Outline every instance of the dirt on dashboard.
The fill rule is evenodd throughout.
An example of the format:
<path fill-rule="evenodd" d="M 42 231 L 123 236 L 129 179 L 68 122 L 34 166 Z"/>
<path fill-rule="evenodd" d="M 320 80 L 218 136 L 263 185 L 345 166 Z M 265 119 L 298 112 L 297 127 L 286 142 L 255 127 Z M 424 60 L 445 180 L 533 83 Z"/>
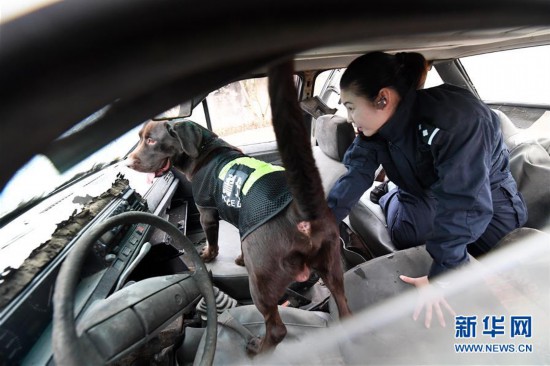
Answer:
<path fill-rule="evenodd" d="M 58 224 L 56 229 L 49 240 L 42 244 L 33 251 L 20 267 L 16 269 L 8 267 L 0 276 L 0 310 L 6 306 L 16 295 L 22 291 L 27 284 L 31 282 L 39 272 L 69 244 L 82 228 L 92 221 L 114 198 L 120 196 L 129 186 L 129 181 L 120 175 L 106 192 L 92 199 L 84 206 L 80 212 L 75 212 L 66 220 Z"/>

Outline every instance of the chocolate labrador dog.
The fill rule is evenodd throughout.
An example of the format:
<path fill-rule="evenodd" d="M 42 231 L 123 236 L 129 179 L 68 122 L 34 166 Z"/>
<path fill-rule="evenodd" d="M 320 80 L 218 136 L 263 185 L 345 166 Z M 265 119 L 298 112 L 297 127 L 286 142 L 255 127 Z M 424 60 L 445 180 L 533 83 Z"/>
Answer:
<path fill-rule="evenodd" d="M 243 250 L 236 263 L 246 266 L 249 275 L 251 295 L 255 305 L 265 318 L 266 334 L 261 340 L 254 339 L 246 346 L 249 353 L 256 354 L 273 348 L 286 336 L 286 328 L 280 317 L 277 306 L 290 282 L 308 280 L 312 268 L 318 273 L 334 297 L 341 317 L 350 314 L 344 292 L 340 253 L 339 231 L 335 220 L 326 203 L 319 173 L 314 162 L 309 138 L 298 103 L 290 65 L 271 69 L 269 84 L 274 126 L 286 171 L 282 168 L 246 156 L 240 150 L 224 141 L 212 132 L 190 121 L 174 123 L 149 121 L 140 132 L 140 143 L 127 159 L 127 165 L 137 171 L 155 173 L 158 177 L 173 167 L 183 172 L 192 185 L 193 195 L 200 214 L 200 221 L 207 237 L 207 245 L 201 255 L 205 263 L 214 260 L 218 253 L 218 234 L 219 220 L 224 219 L 239 228 Z"/>

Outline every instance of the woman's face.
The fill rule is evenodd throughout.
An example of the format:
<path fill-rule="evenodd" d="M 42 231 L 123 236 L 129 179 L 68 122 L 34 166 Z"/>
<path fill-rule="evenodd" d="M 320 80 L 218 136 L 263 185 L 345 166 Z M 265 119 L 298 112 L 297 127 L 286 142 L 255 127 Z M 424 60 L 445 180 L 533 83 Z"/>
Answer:
<path fill-rule="evenodd" d="M 385 124 L 393 112 L 394 111 L 390 111 L 390 107 L 388 98 L 380 94 L 377 98 L 375 102 L 369 101 L 366 97 L 360 96 L 347 89 L 341 89 L 341 100 L 348 112 L 348 120 L 355 125 L 359 133 L 361 133 L 366 136 L 372 136 Z"/>

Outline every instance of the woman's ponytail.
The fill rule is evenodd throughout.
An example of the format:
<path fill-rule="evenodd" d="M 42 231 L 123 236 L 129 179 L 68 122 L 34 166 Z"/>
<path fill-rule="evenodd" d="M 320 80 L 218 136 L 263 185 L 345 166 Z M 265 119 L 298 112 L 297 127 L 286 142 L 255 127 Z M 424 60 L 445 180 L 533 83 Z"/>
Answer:
<path fill-rule="evenodd" d="M 400 65 L 399 76 L 406 80 L 410 88 L 418 88 L 425 75 L 427 71 L 427 64 L 426 60 L 422 54 L 414 52 L 400 52 L 395 55 L 397 60 Z"/>
<path fill-rule="evenodd" d="M 355 93 L 366 97 L 370 100 L 374 100 L 382 88 L 387 87 L 392 87 L 403 97 L 410 89 L 419 87 L 426 72 L 426 60 L 420 53 L 409 53 L 403 52 L 393 55 L 381 52 L 371 52 L 359 57 L 352 61 L 342 76 L 340 83 L 340 89 L 351 89 Z"/>

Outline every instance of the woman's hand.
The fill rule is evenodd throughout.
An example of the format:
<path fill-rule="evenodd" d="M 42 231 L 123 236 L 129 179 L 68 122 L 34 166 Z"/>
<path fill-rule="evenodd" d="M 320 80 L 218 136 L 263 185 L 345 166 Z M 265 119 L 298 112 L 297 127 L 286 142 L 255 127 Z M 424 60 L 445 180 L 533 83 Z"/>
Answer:
<path fill-rule="evenodd" d="M 401 280 L 416 287 L 419 293 L 419 298 L 412 318 L 416 321 L 420 313 L 424 307 L 426 308 L 425 313 L 425 323 L 426 328 L 430 328 L 434 309 L 440 325 L 444 328 L 446 325 L 442 309 L 443 306 L 448 312 L 454 316 L 456 316 L 455 312 L 442 295 L 439 289 L 430 284 L 427 276 L 416 278 L 409 277 L 403 275 L 399 276 Z"/>

